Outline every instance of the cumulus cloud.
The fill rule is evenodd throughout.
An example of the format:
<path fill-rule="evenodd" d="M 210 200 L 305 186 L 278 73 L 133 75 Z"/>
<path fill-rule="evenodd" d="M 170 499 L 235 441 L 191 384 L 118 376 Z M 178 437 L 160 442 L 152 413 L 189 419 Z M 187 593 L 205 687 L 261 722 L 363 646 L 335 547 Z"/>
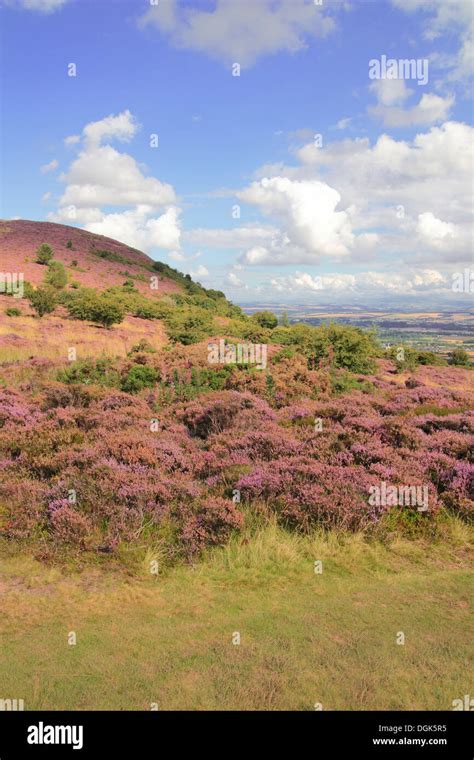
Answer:
<path fill-rule="evenodd" d="M 460 122 L 447 122 L 426 132 L 419 132 L 412 141 L 398 140 L 383 134 L 372 146 L 367 138 L 334 142 L 321 149 L 310 143 L 297 152 L 301 165 L 279 169 L 292 179 L 322 177 L 340 193 L 342 207 L 355 209 L 351 215 L 353 226 L 370 230 L 377 228 L 380 249 L 421 258 L 430 256 L 432 249 L 427 235 L 420 235 L 418 216 L 428 213 L 448 224 L 455 225 L 456 234 L 444 236 L 443 256 L 447 259 L 465 260 L 470 254 L 472 242 L 472 185 L 471 170 L 473 158 L 474 128 Z"/>
<path fill-rule="evenodd" d="M 345 5 L 337 0 L 333 0 L 329 9 L 323 3 L 320 7 L 312 2 L 296 2 L 292 0 L 253 0 L 244 5 L 234 0 L 217 0 L 214 8 L 202 9 L 177 0 L 161 0 L 158 5 L 149 9 L 140 20 L 140 26 L 151 25 L 170 38 L 173 46 L 201 52 L 227 63 L 239 63 L 243 66 L 252 66 L 260 57 L 284 51 L 294 53 L 306 48 L 309 40 L 327 35 L 335 29 L 335 21 L 331 11 Z"/>
<path fill-rule="evenodd" d="M 164 213 L 157 217 L 149 217 L 153 210 L 150 206 L 139 206 L 135 208 L 119 213 L 100 213 L 100 217 L 95 220 L 84 220 L 84 228 L 91 232 L 116 239 L 130 246 L 141 250 L 148 251 L 154 248 L 179 248 L 180 242 L 180 228 L 178 223 L 179 209 L 170 208 Z"/>
<path fill-rule="evenodd" d="M 398 140 L 383 134 L 372 144 L 368 138 L 345 139 L 326 144 L 320 149 L 310 142 L 296 151 L 299 164 L 291 166 L 280 164 L 274 168 L 278 173 L 271 177 L 271 167 L 265 166 L 255 176 L 264 175 L 236 193 L 238 199 L 255 207 L 266 223 L 225 230 L 199 230 L 186 234 L 186 238 L 203 245 L 234 248 L 239 252 L 237 261 L 247 266 L 314 264 L 329 261 L 343 261 L 348 265 L 375 262 L 376 268 L 386 268 L 387 263 L 395 261 L 401 272 L 415 266 L 426 272 L 445 267 L 454 262 L 468 266 L 472 258 L 472 172 L 474 128 L 460 122 L 447 122 L 416 135 L 412 140 Z M 376 278 L 372 264 L 367 284 Z M 389 281 L 398 289 L 398 281 L 395 275 Z"/>
<path fill-rule="evenodd" d="M 245 261 L 250 264 L 300 262 L 318 261 L 321 256 L 334 257 L 338 258 L 346 256 L 355 239 L 350 218 L 351 210 L 336 210 L 341 200 L 339 193 L 327 184 L 316 180 L 295 181 L 285 177 L 262 178 L 238 193 L 238 199 L 257 206 L 264 215 L 277 219 L 282 232 L 273 235 L 270 245 L 253 246 L 245 255 Z"/>
<path fill-rule="evenodd" d="M 91 231 L 121 240 L 132 246 L 146 250 L 154 247 L 179 249 L 181 232 L 179 222 L 180 210 L 176 205 L 176 195 L 171 185 L 144 174 L 142 168 L 130 154 L 119 151 L 111 145 L 110 141 L 130 142 L 138 131 L 139 126 L 132 114 L 127 110 L 117 115 L 113 115 L 85 125 L 79 140 L 80 148 L 77 156 L 60 179 L 67 185 L 59 201 L 59 207 L 57 211 L 48 215 L 49 220 L 68 223 L 75 221 Z M 130 207 L 123 211 L 111 210 L 115 207 Z M 78 142 L 69 138 L 70 145 Z"/>
<path fill-rule="evenodd" d="M 404 79 L 395 80 L 381 79 L 373 81 L 369 89 L 375 93 L 378 103 L 368 108 L 369 114 L 381 120 L 385 125 L 393 127 L 405 127 L 431 124 L 446 120 L 455 101 L 455 97 L 451 95 L 444 97 L 430 93 L 424 93 L 416 104 L 410 106 L 404 105 L 407 99 L 415 92 L 407 87 Z"/>

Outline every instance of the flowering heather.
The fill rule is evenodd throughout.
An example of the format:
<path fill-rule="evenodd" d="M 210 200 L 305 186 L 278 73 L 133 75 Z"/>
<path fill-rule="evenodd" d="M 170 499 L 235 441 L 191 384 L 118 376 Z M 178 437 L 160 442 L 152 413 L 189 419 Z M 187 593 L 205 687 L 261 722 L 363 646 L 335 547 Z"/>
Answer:
<path fill-rule="evenodd" d="M 303 531 L 315 525 L 338 526 L 353 530 L 377 524 L 392 507 L 369 505 L 370 489 L 381 484 L 428 487 L 430 509 L 424 520 L 432 520 L 441 506 L 466 517 L 472 515 L 474 492 L 472 389 L 471 374 L 463 370 L 458 389 L 438 386 L 430 377 L 430 367 L 421 367 L 415 388 L 391 382 L 373 383 L 370 393 L 353 389 L 338 395 L 325 386 L 326 370 L 307 370 L 300 358 L 291 369 L 286 360 L 271 364 L 254 386 L 252 373 L 233 369 L 218 376 L 226 386 L 213 391 L 214 378 L 201 361 L 203 346 L 196 345 L 138 357 L 157 369 L 157 384 L 136 394 L 96 385 L 67 384 L 47 378 L 51 368 L 30 368 L 33 379 L 0 390 L 0 531 L 6 538 L 33 538 L 38 535 L 55 544 L 91 551 L 106 546 L 112 552 L 122 542 L 164 540 L 172 555 L 194 556 L 206 547 L 223 543 L 242 526 L 247 509 L 275 513 L 282 524 Z M 195 393 L 189 400 L 163 396 L 163 388 L 174 392 L 181 387 Z M 402 514 L 415 508 L 405 505 L 394 508 Z M 170 356 L 177 361 L 178 379 L 170 364 Z M 435 367 L 432 372 L 440 380 L 441 368 Z M 450 378 L 456 377 L 456 369 L 447 368 Z"/>

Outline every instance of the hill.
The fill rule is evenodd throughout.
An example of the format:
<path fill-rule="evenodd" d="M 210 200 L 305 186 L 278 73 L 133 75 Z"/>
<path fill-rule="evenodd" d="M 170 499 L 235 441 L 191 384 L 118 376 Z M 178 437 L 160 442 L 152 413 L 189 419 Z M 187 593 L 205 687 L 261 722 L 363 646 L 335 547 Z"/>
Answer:
<path fill-rule="evenodd" d="M 36 251 L 44 242 L 53 248 L 55 259 L 62 262 L 77 282 L 82 286 L 102 289 L 116 285 L 122 285 L 125 276 L 145 277 L 146 282 L 136 280 L 137 288 L 144 292 L 149 292 L 149 278 L 154 262 L 149 256 L 118 241 L 71 226 L 46 222 L 23 220 L 0 221 L 0 263 L 1 271 L 8 272 L 22 271 L 26 279 L 34 285 L 39 285 L 44 275 L 44 267 L 36 263 Z M 160 293 L 168 293 L 181 292 L 183 288 L 167 276 L 160 281 Z"/>

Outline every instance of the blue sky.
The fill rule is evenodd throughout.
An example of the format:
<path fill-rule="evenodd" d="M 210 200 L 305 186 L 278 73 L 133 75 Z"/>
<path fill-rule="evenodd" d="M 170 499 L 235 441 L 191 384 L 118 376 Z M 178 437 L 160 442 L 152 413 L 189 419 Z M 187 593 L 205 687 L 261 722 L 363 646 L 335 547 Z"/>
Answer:
<path fill-rule="evenodd" d="M 144 0 L 0 0 L 3 50 L 2 217 L 47 220 L 80 226 L 124 241 L 196 277 L 205 285 L 222 289 L 236 302 L 364 303 L 411 300 L 446 303 L 453 300 L 452 275 L 472 266 L 471 178 L 472 174 L 472 4 L 467 0 L 323 0 L 321 6 L 310 0 L 160 0 L 156 5 Z M 370 62 L 384 57 L 395 62 L 386 78 L 370 79 Z M 240 76 L 232 76 L 235 63 L 240 64 Z M 428 73 L 426 84 L 420 84 L 422 69 Z M 458 296 L 465 306 L 471 293 Z M 406 69 L 398 61 L 414 61 Z"/>

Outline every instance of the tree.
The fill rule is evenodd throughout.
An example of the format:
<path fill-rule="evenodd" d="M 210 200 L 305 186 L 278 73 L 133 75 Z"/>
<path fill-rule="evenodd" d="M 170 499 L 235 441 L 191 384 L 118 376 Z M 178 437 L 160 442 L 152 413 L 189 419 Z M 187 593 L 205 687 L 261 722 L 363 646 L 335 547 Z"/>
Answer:
<path fill-rule="evenodd" d="M 258 311 L 253 314 L 252 319 L 257 322 L 260 326 L 265 328 L 274 329 L 278 324 L 278 320 L 276 316 L 272 312 L 268 311 Z"/>
<path fill-rule="evenodd" d="M 68 240 L 67 245 L 66 243 L 66 247 L 69 249 L 72 249 L 73 247 L 73 245 L 72 240 Z"/>
<path fill-rule="evenodd" d="M 116 323 L 120 323 L 124 317 L 124 310 L 120 304 L 115 301 L 109 296 L 102 294 L 98 294 L 95 290 L 88 288 L 82 288 L 73 293 L 68 292 L 65 302 L 66 307 L 70 315 L 75 319 L 94 322 L 108 328 Z"/>
<path fill-rule="evenodd" d="M 50 261 L 48 265 L 48 271 L 45 278 L 45 283 L 58 290 L 59 290 L 65 287 L 67 283 L 67 274 L 64 266 L 61 262 L 57 261 Z"/>
<path fill-rule="evenodd" d="M 449 356 L 449 364 L 456 366 L 470 366 L 470 361 L 469 356 L 465 349 L 461 348 L 457 348 L 452 351 Z"/>
<path fill-rule="evenodd" d="M 43 265 L 47 265 L 51 261 L 53 257 L 53 250 L 49 244 L 43 243 L 37 250 L 37 255 L 36 262 Z"/>
<path fill-rule="evenodd" d="M 43 287 L 32 291 L 28 297 L 28 299 L 32 307 L 40 318 L 45 315 L 53 312 L 57 303 L 54 291 L 51 288 Z"/>

